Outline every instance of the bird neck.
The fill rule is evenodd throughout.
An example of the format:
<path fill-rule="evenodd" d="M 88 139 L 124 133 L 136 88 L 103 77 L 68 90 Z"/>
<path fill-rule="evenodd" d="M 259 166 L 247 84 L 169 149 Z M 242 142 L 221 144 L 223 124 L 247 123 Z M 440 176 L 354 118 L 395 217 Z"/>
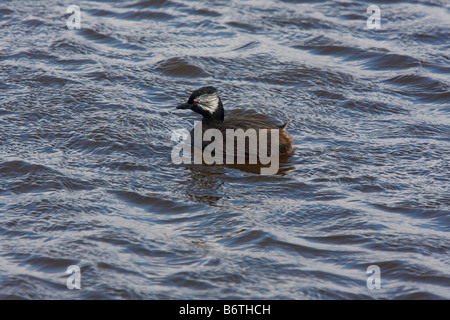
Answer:
<path fill-rule="evenodd" d="M 224 120 L 224 110 L 222 102 L 221 102 L 219 98 L 219 103 L 218 107 L 212 114 L 208 113 L 207 114 L 203 114 L 202 124 L 207 127 L 210 128 L 219 128 L 221 127 Z"/>

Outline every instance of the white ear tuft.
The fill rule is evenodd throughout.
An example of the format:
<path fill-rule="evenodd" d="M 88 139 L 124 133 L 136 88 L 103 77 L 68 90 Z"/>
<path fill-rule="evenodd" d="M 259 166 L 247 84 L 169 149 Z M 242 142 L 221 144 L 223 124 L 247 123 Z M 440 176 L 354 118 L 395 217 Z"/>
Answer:
<path fill-rule="evenodd" d="M 198 104 L 203 110 L 207 111 L 212 114 L 213 113 L 219 108 L 219 97 L 217 93 L 213 93 L 211 94 L 203 94 L 196 99 Z"/>

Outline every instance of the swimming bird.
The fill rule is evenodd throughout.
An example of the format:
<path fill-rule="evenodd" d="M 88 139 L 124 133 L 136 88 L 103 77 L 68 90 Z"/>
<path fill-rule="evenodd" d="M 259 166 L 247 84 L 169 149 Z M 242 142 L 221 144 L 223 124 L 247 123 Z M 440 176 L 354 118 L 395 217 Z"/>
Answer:
<path fill-rule="evenodd" d="M 230 129 L 247 131 L 249 129 L 253 129 L 257 131 L 262 130 L 267 130 L 268 134 L 278 129 L 278 144 L 280 156 L 292 154 L 294 149 L 292 137 L 285 131 L 289 121 L 282 125 L 277 125 L 272 122 L 261 115 L 250 114 L 249 111 L 247 115 L 241 116 L 225 116 L 225 111 L 217 89 L 212 86 L 206 86 L 192 92 L 187 102 L 177 106 L 176 109 L 189 109 L 203 116 L 201 124 L 203 133 L 209 129 L 219 129 L 223 134 L 225 143 L 226 130 Z M 245 153 L 248 157 L 251 149 L 255 150 L 255 146 L 248 143 L 245 146 Z M 270 143 L 271 139 L 267 138 L 269 145 L 266 147 L 269 152 L 272 146 Z M 211 142 L 203 141 L 202 147 L 203 149 Z M 193 130 L 190 135 L 193 137 Z"/>

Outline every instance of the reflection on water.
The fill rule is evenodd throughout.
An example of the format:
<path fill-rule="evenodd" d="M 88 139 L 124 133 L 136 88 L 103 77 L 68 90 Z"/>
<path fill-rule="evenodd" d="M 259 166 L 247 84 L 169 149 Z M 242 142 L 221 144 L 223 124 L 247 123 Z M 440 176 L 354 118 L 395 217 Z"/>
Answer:
<path fill-rule="evenodd" d="M 0 298 L 63 299 L 398 299 L 449 299 L 450 293 L 449 258 L 449 137 L 450 70 L 448 53 L 450 9 L 445 1 L 407 1 L 377 4 L 381 11 L 381 30 L 366 30 L 368 3 L 353 1 L 198 1 L 156 0 L 111 2 L 87 1 L 80 3 L 81 29 L 68 30 L 65 3 L 51 1 L 5 1 L 0 4 L 0 289 Z M 277 175 L 260 175 L 259 165 L 175 164 L 171 161 L 173 131 L 192 128 L 199 115 L 176 112 L 175 106 L 194 90 L 207 85 L 218 87 L 226 112 L 290 122 L 287 130 L 294 138 L 295 155 L 281 160 Z M 81 271 L 81 290 L 68 290 L 66 269 L 77 264 Z M 381 289 L 370 290 L 366 284 L 370 264 L 381 268 Z"/>

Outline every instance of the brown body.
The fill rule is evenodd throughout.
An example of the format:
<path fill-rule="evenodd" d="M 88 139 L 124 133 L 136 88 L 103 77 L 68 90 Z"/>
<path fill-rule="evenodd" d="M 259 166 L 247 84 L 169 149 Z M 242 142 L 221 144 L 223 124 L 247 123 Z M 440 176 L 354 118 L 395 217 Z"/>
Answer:
<path fill-rule="evenodd" d="M 282 126 L 278 126 L 267 120 L 258 119 L 257 117 L 250 117 L 252 116 L 242 117 L 232 116 L 230 117 L 226 117 L 220 127 L 213 126 L 221 131 L 224 138 L 224 146 L 226 142 L 226 129 L 241 129 L 245 132 L 249 129 L 255 129 L 259 134 L 259 130 L 267 130 L 267 153 L 271 155 L 271 138 L 272 130 L 278 130 L 279 142 L 279 156 L 292 155 L 294 149 L 292 137 L 283 129 L 286 127 L 287 123 Z M 258 141 L 257 145 L 253 146 L 249 145 L 249 140 L 246 141 L 245 152 L 247 156 L 254 150 L 258 150 L 259 146 L 259 135 L 257 135 Z M 210 128 L 207 124 L 203 125 L 203 130 Z M 234 145 L 237 155 L 237 141 L 235 141 Z M 207 142 L 204 146 L 208 144 Z"/>

